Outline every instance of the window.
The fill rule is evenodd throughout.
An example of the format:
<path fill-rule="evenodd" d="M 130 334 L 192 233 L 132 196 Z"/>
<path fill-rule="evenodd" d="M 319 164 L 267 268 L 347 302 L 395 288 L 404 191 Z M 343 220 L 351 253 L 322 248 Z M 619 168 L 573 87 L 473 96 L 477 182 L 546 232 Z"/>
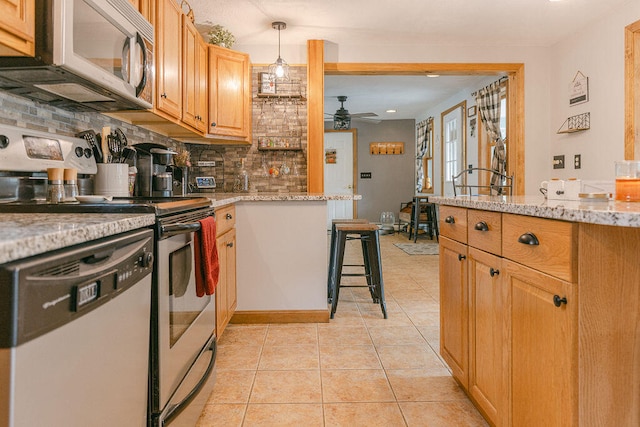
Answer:
<path fill-rule="evenodd" d="M 465 168 L 466 158 L 466 125 L 464 121 L 466 108 L 466 101 L 464 101 L 441 114 L 442 168 L 443 195 L 448 196 L 453 196 L 453 182 L 452 177 L 458 174 Z"/>
<path fill-rule="evenodd" d="M 493 153 L 494 143 L 490 141 L 479 113 L 478 116 L 478 167 L 489 169 L 491 168 L 491 158 Z M 505 155 L 509 149 L 508 138 L 508 125 L 507 127 L 508 105 L 507 98 L 508 92 L 507 83 L 506 81 L 501 84 L 501 98 L 500 121 L 500 126 L 501 134 L 504 138 L 505 150 Z M 483 175 L 478 177 L 480 186 L 489 186 L 489 176 Z M 489 194 L 490 191 L 480 188 L 479 194 Z M 511 168 L 507 165 L 508 170 Z"/>

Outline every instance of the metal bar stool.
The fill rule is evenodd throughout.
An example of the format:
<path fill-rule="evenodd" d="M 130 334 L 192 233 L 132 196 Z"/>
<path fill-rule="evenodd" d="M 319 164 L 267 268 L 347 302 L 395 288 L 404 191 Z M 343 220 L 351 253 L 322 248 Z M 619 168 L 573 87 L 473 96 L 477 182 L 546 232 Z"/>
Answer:
<path fill-rule="evenodd" d="M 330 318 L 333 319 L 338 303 L 340 287 L 368 287 L 374 303 L 379 303 L 381 307 L 384 318 L 387 319 L 386 305 L 384 297 L 384 290 L 379 241 L 379 229 L 377 225 L 368 223 L 369 224 L 335 224 L 336 238 L 331 256 L 333 265 L 329 281 L 332 294 L 330 298 L 331 302 L 331 309 Z M 357 238 L 361 240 L 365 273 L 342 273 L 345 248 L 347 238 Z M 340 280 L 341 276 L 364 276 L 367 280 L 367 285 L 342 285 Z"/>
<path fill-rule="evenodd" d="M 334 259 L 332 255 L 335 251 L 336 237 L 336 224 L 366 224 L 370 222 L 366 219 L 333 219 L 332 223 L 330 245 L 330 252 L 327 282 L 328 299 L 328 303 L 331 304 L 332 292 L 332 277 L 333 269 L 335 268 Z M 360 265 L 348 265 L 351 266 L 362 266 Z M 352 238 L 347 239 L 351 240 Z M 364 249 L 363 254 L 364 256 Z"/>
<path fill-rule="evenodd" d="M 436 209 L 435 204 L 428 202 L 428 198 L 418 197 L 414 197 L 413 201 L 411 223 L 409 227 L 409 241 L 413 236 L 414 243 L 417 242 L 418 232 L 421 224 L 426 225 L 426 231 L 430 239 L 431 238 L 435 237 L 438 242 L 439 234 L 437 220 Z"/>

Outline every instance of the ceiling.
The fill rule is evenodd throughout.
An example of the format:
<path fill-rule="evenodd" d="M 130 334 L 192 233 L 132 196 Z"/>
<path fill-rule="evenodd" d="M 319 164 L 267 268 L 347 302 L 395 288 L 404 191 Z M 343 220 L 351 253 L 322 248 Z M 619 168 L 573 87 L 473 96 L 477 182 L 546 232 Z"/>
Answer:
<path fill-rule="evenodd" d="M 506 46 L 550 46 L 625 2 L 638 0 L 566 0 L 560 1 L 538 0 L 406 0 L 399 2 L 380 0 L 188 0 L 194 12 L 196 26 L 204 33 L 214 24 L 219 24 L 230 30 L 236 38 L 236 45 L 278 46 L 278 38 L 270 23 L 274 21 L 285 21 L 288 27 L 281 32 L 282 45 L 294 45 L 305 46 L 308 39 L 322 39 L 340 45 L 390 45 L 419 46 L 424 44 L 469 46 L 488 45 L 493 47 Z M 430 106 L 486 78 L 477 76 L 447 76 L 436 78 L 421 76 L 325 76 L 325 113 L 333 113 L 341 105 L 335 97 L 339 95 L 349 96 L 345 106 L 351 113 L 374 112 L 382 119 L 416 118 Z M 399 111 L 392 116 L 384 111 L 393 107 Z M 497 19 L 501 24 L 497 26 L 493 24 Z"/>

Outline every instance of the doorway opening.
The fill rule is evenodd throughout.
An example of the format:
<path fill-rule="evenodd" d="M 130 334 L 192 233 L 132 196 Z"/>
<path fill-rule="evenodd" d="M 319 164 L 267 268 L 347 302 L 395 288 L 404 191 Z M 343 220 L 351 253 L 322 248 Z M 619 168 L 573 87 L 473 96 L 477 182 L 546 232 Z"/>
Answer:
<path fill-rule="evenodd" d="M 324 123 L 324 75 L 420 75 L 429 74 L 452 75 L 507 75 L 509 83 L 508 109 L 507 126 L 509 127 L 510 147 L 508 154 L 508 173 L 514 177 L 514 195 L 524 194 L 525 183 L 524 116 L 524 64 L 520 63 L 324 63 L 324 40 L 311 40 L 308 44 L 308 90 L 309 98 L 308 121 L 308 138 L 309 191 L 323 192 L 323 178 L 322 174 Z"/>

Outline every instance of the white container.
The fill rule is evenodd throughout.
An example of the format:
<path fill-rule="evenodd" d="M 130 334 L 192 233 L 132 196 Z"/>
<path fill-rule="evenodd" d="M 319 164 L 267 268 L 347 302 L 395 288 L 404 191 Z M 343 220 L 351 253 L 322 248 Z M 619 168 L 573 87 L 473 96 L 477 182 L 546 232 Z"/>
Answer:
<path fill-rule="evenodd" d="M 94 179 L 94 194 L 99 195 L 121 197 L 125 197 L 129 196 L 129 165 L 125 163 L 97 163 L 97 172 Z"/>

